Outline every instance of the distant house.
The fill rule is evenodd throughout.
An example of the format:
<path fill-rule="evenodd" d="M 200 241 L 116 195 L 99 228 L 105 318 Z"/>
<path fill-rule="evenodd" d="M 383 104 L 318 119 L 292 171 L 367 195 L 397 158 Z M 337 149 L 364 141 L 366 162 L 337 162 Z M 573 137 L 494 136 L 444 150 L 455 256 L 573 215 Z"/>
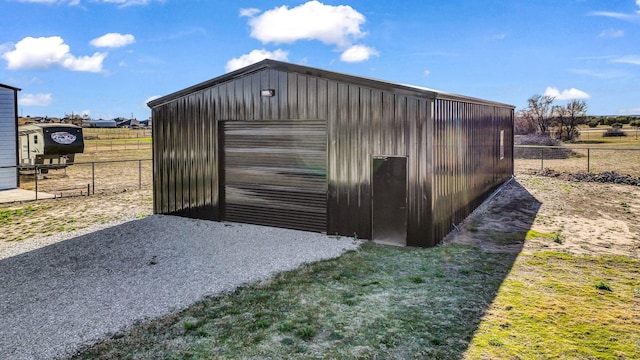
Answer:
<path fill-rule="evenodd" d="M 139 123 L 139 121 L 135 119 L 127 119 L 117 122 L 117 127 L 122 128 L 136 128 L 140 126 Z"/>
<path fill-rule="evenodd" d="M 114 120 L 107 120 L 99 119 L 97 120 L 90 119 L 86 120 L 83 120 L 82 125 L 83 127 L 98 128 L 116 128 L 117 126 L 116 121 Z"/>
<path fill-rule="evenodd" d="M 19 187 L 19 177 L 16 165 L 18 161 L 18 151 L 17 130 L 18 126 L 17 105 L 17 93 L 20 89 L 0 83 L 0 190 L 12 189 Z"/>

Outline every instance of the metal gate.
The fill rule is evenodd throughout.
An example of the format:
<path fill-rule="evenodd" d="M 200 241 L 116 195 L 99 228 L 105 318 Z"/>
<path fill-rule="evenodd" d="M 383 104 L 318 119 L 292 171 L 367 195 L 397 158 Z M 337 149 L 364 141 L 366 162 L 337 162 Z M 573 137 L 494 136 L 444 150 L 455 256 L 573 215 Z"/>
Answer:
<path fill-rule="evenodd" d="M 224 171 L 224 219 L 230 221 L 321 232 L 326 232 L 327 205 L 326 156 L 326 121 L 290 120 L 261 121 L 224 121 L 224 157 L 223 161 Z"/>

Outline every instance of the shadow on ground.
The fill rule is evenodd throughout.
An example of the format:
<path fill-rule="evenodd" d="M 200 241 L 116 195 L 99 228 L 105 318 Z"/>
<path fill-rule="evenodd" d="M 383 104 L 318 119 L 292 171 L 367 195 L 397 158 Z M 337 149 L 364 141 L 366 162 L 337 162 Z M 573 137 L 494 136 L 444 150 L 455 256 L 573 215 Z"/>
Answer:
<path fill-rule="evenodd" d="M 518 183 L 514 180 L 488 203 L 483 205 L 462 224 L 459 232 L 452 234 L 444 245 L 429 249 L 404 248 L 366 243 L 357 251 L 349 252 L 337 259 L 315 263 L 294 271 L 281 274 L 266 283 L 240 289 L 232 293 L 206 300 L 182 312 L 142 326 L 124 336 L 102 343 L 77 358 L 109 358 L 116 355 L 133 358 L 157 357 L 170 358 L 222 358 L 305 359 L 377 358 L 400 359 L 412 358 L 449 359 L 462 359 L 483 317 L 491 305 L 521 250 L 541 204 Z"/>

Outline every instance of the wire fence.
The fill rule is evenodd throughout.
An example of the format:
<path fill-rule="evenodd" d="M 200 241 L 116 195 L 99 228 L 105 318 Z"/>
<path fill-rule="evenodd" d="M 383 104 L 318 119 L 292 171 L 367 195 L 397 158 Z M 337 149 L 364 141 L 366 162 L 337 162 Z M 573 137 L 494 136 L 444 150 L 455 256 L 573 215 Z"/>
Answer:
<path fill-rule="evenodd" d="M 88 196 L 98 193 L 115 193 L 133 190 L 152 190 L 152 159 L 135 159 L 133 160 L 118 160 L 69 163 L 66 167 L 58 168 L 54 165 L 39 165 L 30 168 L 6 167 L 20 170 L 20 188 L 35 191 L 34 200 L 38 200 L 38 193 L 45 193 L 51 197 Z M 640 148 L 612 148 L 580 147 L 516 145 L 514 149 L 514 157 L 515 173 L 528 173 L 550 169 L 560 172 L 583 173 L 598 173 L 608 171 L 614 171 L 620 174 L 640 177 Z"/>
<path fill-rule="evenodd" d="M 614 171 L 618 173 L 637 177 L 640 176 L 640 148 L 624 148 L 578 147 L 523 145 L 516 145 L 514 149 L 514 162 L 515 172 L 529 172 L 550 169 L 560 172 L 570 172 L 577 173 L 581 172 L 594 173 L 609 171 Z"/>
<path fill-rule="evenodd" d="M 152 134 L 152 129 L 150 128 L 131 129 L 127 128 L 83 128 L 83 133 L 85 140 L 106 139 L 113 139 L 136 138 L 151 138 Z"/>
<path fill-rule="evenodd" d="M 85 140 L 84 145 L 85 151 L 104 151 L 125 150 L 129 150 L 152 149 L 152 143 L 150 139 L 146 140 L 117 140 Z"/>
<path fill-rule="evenodd" d="M 622 128 L 618 131 L 621 136 L 613 137 L 607 137 L 614 142 L 624 142 L 628 139 L 632 139 L 637 140 L 640 138 L 640 127 L 630 127 L 628 128 Z M 610 129 L 604 128 L 599 128 L 595 129 L 589 128 L 584 129 L 580 129 L 580 140 L 599 140 L 603 139 L 605 134 Z"/>
<path fill-rule="evenodd" d="M 66 167 L 61 168 L 54 165 L 37 165 L 29 168 L 17 167 L 20 175 L 20 188 L 35 191 L 34 200 L 38 200 L 38 193 L 43 193 L 50 197 L 89 196 L 98 193 L 114 193 L 132 190 L 152 189 L 152 159 L 139 159 L 134 160 L 99 161 L 68 163 Z"/>

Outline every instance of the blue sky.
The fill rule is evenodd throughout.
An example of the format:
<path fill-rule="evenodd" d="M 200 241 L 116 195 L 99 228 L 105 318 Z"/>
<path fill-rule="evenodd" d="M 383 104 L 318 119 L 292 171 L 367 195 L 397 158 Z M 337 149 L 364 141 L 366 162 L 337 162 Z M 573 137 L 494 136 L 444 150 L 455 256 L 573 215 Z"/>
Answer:
<path fill-rule="evenodd" d="M 151 115 L 146 102 L 268 57 L 273 59 L 356 75 L 414 85 L 507 103 L 523 109 L 529 96 L 540 93 L 555 96 L 559 105 L 570 99 L 586 100 L 591 115 L 640 114 L 640 0 L 455 0 L 439 1 L 423 0 L 255 1 L 181 0 L 0 0 L 2 17 L 9 19 L 0 33 L 0 83 L 19 87 L 19 114 L 25 116 L 62 116 L 73 113 L 108 119 L 121 116 L 145 119 Z"/>

